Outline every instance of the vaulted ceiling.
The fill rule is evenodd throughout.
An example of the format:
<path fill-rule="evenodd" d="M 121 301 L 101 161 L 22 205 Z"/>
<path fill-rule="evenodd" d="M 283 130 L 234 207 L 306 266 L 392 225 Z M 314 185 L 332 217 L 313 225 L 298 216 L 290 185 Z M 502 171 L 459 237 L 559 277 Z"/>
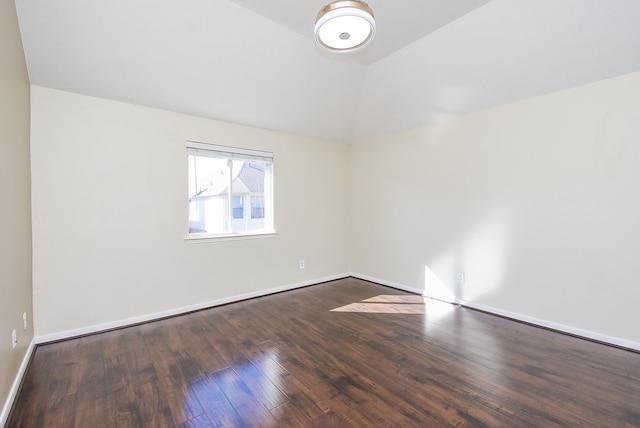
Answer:
<path fill-rule="evenodd" d="M 362 51 L 349 54 L 329 54 L 314 45 L 312 30 L 317 11 L 330 0 L 15 0 L 31 84 L 338 142 L 363 141 L 393 132 L 583 84 L 640 70 L 640 0 L 369 0 L 377 21 L 376 41 Z"/>

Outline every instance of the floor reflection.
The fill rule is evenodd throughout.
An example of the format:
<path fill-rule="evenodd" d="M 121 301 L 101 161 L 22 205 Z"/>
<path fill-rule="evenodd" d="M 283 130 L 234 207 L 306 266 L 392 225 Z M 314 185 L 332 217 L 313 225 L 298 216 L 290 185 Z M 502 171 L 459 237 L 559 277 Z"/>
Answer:
<path fill-rule="evenodd" d="M 271 411 L 289 402 L 289 398 L 284 391 L 283 379 L 289 375 L 278 362 L 277 350 L 268 348 L 254 353 L 248 358 L 242 359 L 228 367 L 208 374 L 190 385 L 185 400 L 185 406 L 192 402 L 201 403 L 203 411 L 214 426 L 244 426 L 257 421 L 270 421 L 272 417 Z"/>

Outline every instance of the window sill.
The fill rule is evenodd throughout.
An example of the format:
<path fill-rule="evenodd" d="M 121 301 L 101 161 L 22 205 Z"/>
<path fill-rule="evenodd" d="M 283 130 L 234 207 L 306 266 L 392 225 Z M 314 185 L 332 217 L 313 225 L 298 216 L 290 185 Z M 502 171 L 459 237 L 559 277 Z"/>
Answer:
<path fill-rule="evenodd" d="M 269 231 L 267 232 L 237 233 L 223 234 L 195 234 L 187 236 L 184 239 L 186 243 L 202 243 L 213 242 L 230 241 L 239 240 L 258 239 L 271 238 L 277 236 L 276 231 Z"/>

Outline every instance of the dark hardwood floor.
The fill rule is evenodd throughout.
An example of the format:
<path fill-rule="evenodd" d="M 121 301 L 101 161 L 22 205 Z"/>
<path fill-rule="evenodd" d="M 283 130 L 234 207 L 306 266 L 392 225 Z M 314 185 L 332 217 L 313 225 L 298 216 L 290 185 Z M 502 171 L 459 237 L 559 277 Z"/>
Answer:
<path fill-rule="evenodd" d="M 408 293 L 354 279 L 345 279 L 118 330 L 37 347 L 9 421 L 9 427 L 198 427 L 221 426 L 292 427 L 462 426 L 517 427 L 568 427 L 581 426 L 610 427 L 640 426 L 640 355 L 436 301 L 422 304 Z"/>

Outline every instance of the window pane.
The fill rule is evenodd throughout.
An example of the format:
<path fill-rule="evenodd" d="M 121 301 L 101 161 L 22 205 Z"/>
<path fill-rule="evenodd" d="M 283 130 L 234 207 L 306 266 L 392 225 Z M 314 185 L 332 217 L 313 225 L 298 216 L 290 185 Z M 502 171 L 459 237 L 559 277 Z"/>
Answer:
<path fill-rule="evenodd" d="M 232 188 L 234 197 L 243 197 L 246 202 L 251 201 L 251 215 L 239 220 L 233 220 L 233 231 L 246 231 L 261 230 L 265 228 L 264 215 L 260 217 L 253 216 L 253 202 L 256 197 L 264 199 L 265 183 L 265 175 L 266 163 L 257 161 L 233 161 L 234 177 Z"/>
<path fill-rule="evenodd" d="M 256 218 L 264 218 L 264 197 L 260 196 L 253 196 L 251 199 L 251 217 L 255 219 Z"/>
<path fill-rule="evenodd" d="M 188 156 L 189 174 L 189 233 L 224 233 L 228 231 L 229 199 L 227 190 L 229 185 L 230 170 L 227 160 L 200 156 Z"/>
<path fill-rule="evenodd" d="M 243 196 L 232 196 L 232 200 L 233 216 L 234 219 L 242 219 L 244 216 Z"/>

